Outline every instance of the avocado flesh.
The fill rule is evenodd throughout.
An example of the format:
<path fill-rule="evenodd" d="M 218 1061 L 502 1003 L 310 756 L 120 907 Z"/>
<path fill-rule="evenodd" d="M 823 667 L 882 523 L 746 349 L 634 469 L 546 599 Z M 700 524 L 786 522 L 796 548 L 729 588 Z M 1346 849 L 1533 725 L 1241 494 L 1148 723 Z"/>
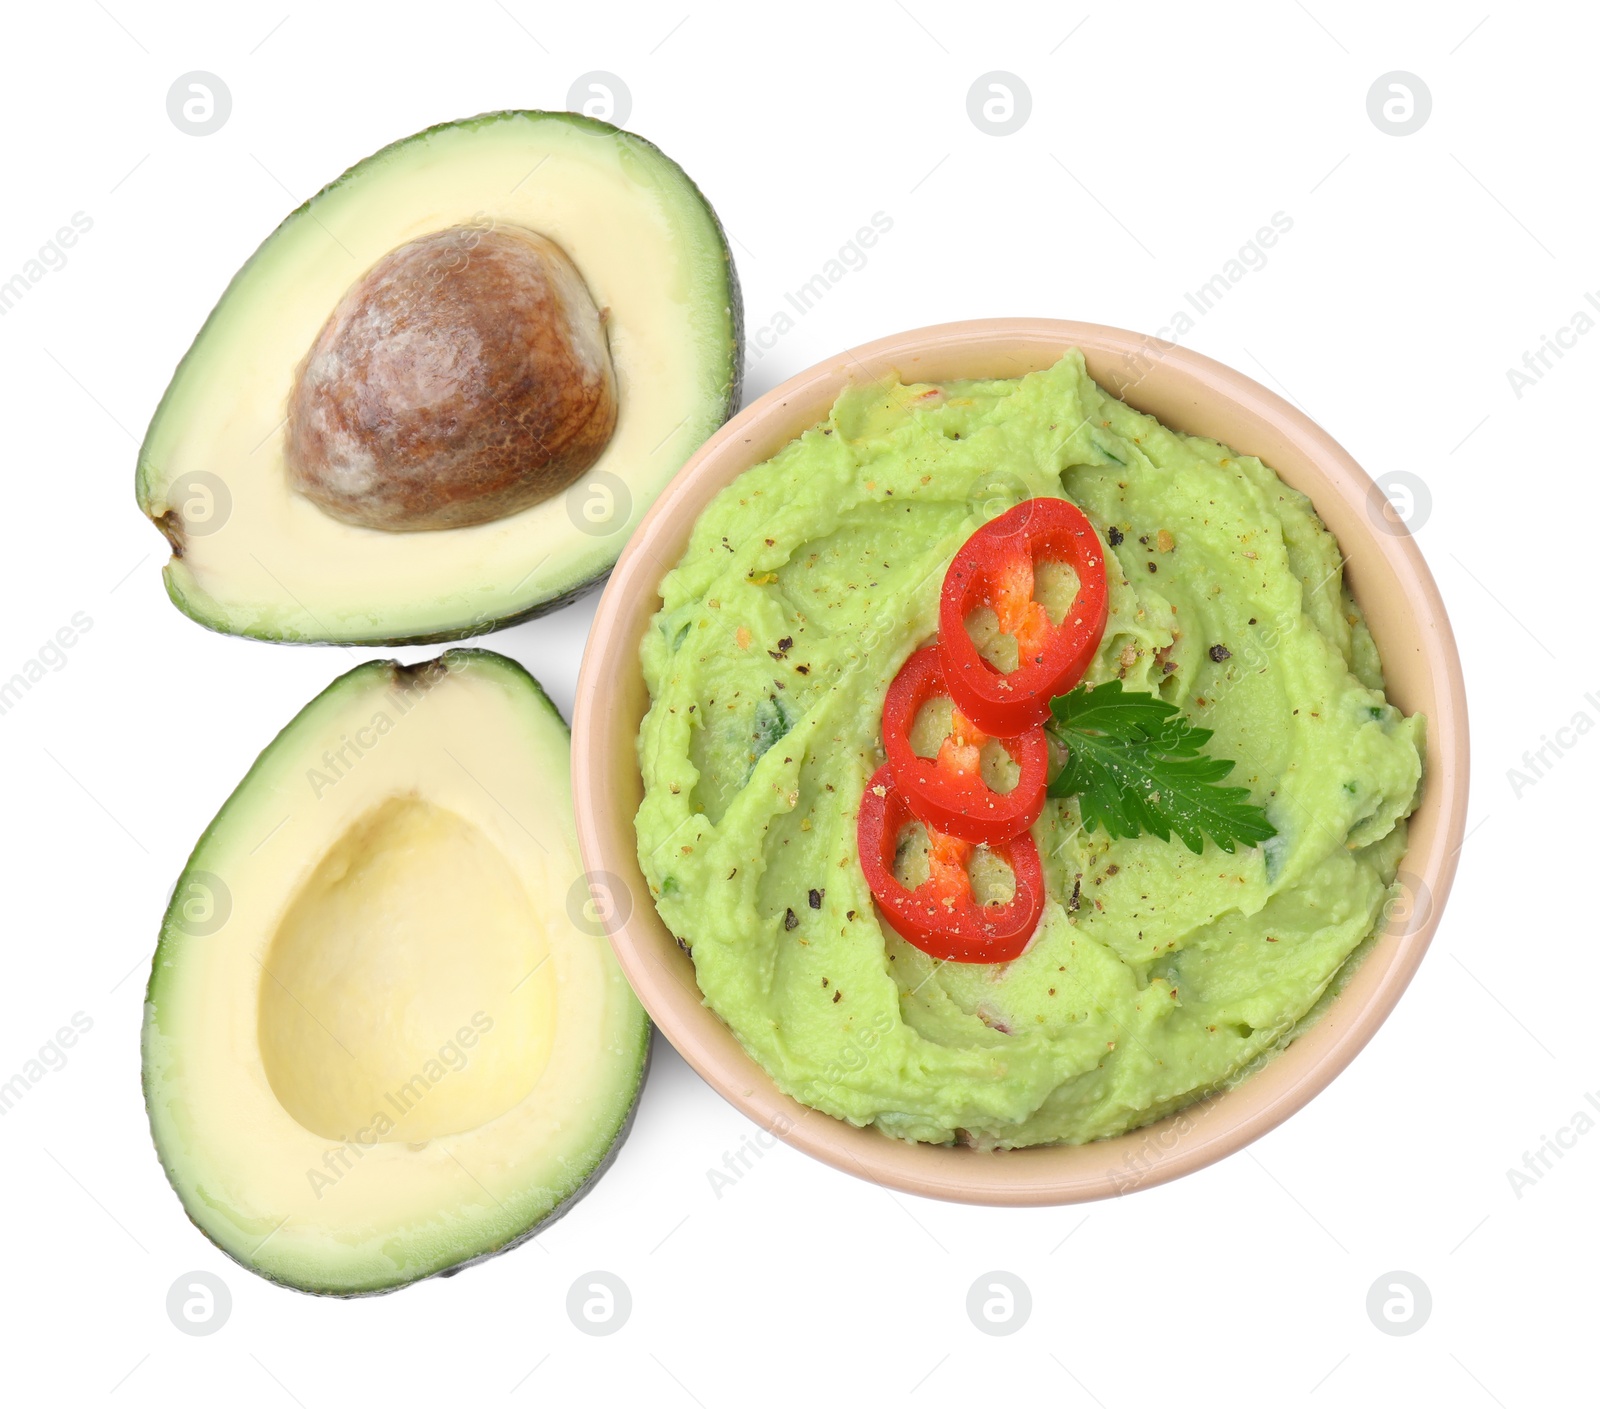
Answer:
<path fill-rule="evenodd" d="M 585 894 L 572 819 L 567 728 L 536 682 L 514 662 L 485 650 L 457 650 L 417 668 L 373 661 L 333 681 L 265 750 L 201 838 L 173 894 L 153 964 L 143 1035 L 145 1097 L 157 1153 L 189 1216 L 221 1250 L 264 1277 L 306 1291 L 345 1296 L 387 1291 L 507 1249 L 565 1210 L 603 1168 L 625 1134 L 648 1054 L 649 1024 L 603 937 L 594 935 L 569 897 Z"/>
<path fill-rule="evenodd" d="M 552 610 L 604 578 L 651 502 L 686 459 L 738 405 L 742 365 L 742 311 L 732 259 L 718 219 L 687 175 L 652 144 L 603 122 L 567 113 L 503 112 L 429 129 L 363 160 L 286 219 L 234 278 L 176 371 L 140 449 L 137 485 L 138 504 L 174 544 L 164 575 L 170 599 L 193 619 L 215 630 L 267 640 L 383 644 L 457 640 Z M 604 316 L 617 387 L 617 425 L 605 449 L 569 490 L 490 523 L 417 534 L 392 533 L 341 522 L 292 490 L 286 460 L 286 414 L 295 375 L 330 313 L 362 274 L 398 246 L 431 232 L 471 224 L 523 226 L 557 243 L 570 257 Z"/>

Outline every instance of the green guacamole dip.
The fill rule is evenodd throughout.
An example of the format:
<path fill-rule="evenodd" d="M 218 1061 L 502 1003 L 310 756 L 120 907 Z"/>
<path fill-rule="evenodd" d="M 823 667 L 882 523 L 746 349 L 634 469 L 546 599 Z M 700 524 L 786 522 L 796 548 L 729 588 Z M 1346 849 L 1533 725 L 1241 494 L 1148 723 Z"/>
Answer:
<path fill-rule="evenodd" d="M 1167 428 L 1102 392 L 1073 351 L 1050 369 L 1011 380 L 861 387 L 842 394 L 829 419 L 732 483 L 702 514 L 683 559 L 661 582 L 663 605 L 641 647 L 652 704 L 637 741 L 646 794 L 636 819 L 640 863 L 663 921 L 690 951 L 705 1000 L 786 1093 L 831 1115 L 907 1139 L 998 1147 L 1095 1140 L 1154 1120 L 1240 1077 L 1295 1034 L 1383 918 L 1421 777 L 1422 722 L 1387 703 L 1375 644 L 1342 579 L 1340 549 L 1307 500 L 1255 459 Z M 1031 949 L 1009 965 L 939 964 L 898 938 L 877 915 L 856 856 L 856 813 L 865 782 L 882 760 L 879 717 L 887 686 L 912 651 L 935 635 L 942 574 L 957 549 L 979 525 L 1025 496 L 1067 496 L 1085 511 L 1109 547 L 1110 619 L 1088 683 L 1121 676 L 1128 688 L 1160 693 L 1214 735 L 1207 752 L 1237 761 L 1228 783 L 1245 785 L 1279 832 L 1263 848 L 1193 855 L 1180 842 L 1085 833 L 1074 799 L 1048 801 L 1034 829 L 1051 895 Z"/>

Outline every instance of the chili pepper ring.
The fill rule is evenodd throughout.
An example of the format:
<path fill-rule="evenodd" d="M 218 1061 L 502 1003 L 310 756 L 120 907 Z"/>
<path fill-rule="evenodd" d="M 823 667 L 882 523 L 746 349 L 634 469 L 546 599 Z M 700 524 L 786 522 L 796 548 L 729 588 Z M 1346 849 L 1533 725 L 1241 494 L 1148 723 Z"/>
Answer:
<path fill-rule="evenodd" d="M 894 868 L 900 833 L 914 819 L 905 798 L 896 787 L 887 763 L 874 774 L 864 790 L 856 823 L 859 858 L 868 886 L 892 928 L 905 940 L 936 959 L 965 963 L 1002 963 L 1019 957 L 1031 943 L 1043 910 L 1045 889 L 1041 859 L 1031 836 L 1027 832 L 989 848 L 1011 869 L 1015 889 L 1009 902 L 978 904 L 965 868 L 973 846 L 930 829 L 930 877 L 915 889 L 908 889 L 895 877 Z"/>
<path fill-rule="evenodd" d="M 990 737 L 953 708 L 952 727 L 934 758 L 924 758 L 914 751 L 910 737 L 919 712 L 928 701 L 949 695 L 938 645 L 929 645 L 912 654 L 889 687 L 881 719 L 885 752 L 897 786 L 915 816 L 927 826 L 974 844 L 995 843 L 1025 832 L 1037 818 L 1043 805 L 1047 783 L 1048 746 L 1043 727 L 1036 725 L 1016 737 L 998 740 L 1019 768 L 1019 777 L 1010 791 L 1002 793 L 988 786 L 981 773 L 981 749 Z"/>
<path fill-rule="evenodd" d="M 1069 691 L 1083 676 L 1100 644 L 1109 611 L 1105 557 L 1096 531 L 1082 511 L 1066 499 L 1038 498 L 1024 501 L 976 531 L 958 551 L 944 578 L 940 606 L 940 648 L 946 681 L 955 704 L 975 725 L 994 736 L 1013 737 L 1049 718 L 1051 698 Z M 968 614 L 983 603 L 993 607 L 1002 630 L 1018 641 L 1019 666 L 1011 672 L 998 671 L 980 655 L 965 626 Z M 1062 622 L 1056 626 L 1032 596 L 1036 565 L 1047 560 L 1071 565 L 1078 577 L 1078 590 Z"/>

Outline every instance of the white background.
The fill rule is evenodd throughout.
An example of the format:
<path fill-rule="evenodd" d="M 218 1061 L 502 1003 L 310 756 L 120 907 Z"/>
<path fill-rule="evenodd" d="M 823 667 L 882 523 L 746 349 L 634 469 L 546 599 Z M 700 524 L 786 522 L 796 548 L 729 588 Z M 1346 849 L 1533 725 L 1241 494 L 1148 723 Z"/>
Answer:
<path fill-rule="evenodd" d="M 69 1058 L 0 1119 L 6 1238 L 0 1388 L 15 1402 L 338 1406 L 362 1402 L 615 1402 L 630 1392 L 662 1404 L 966 1402 L 1013 1397 L 1074 1406 L 1239 1403 L 1526 1405 L 1590 1397 L 1599 1131 L 1517 1197 L 1506 1174 L 1600 1088 L 1592 799 L 1600 742 L 1593 734 L 1518 799 L 1506 771 L 1600 691 L 1594 632 L 1596 331 L 1518 397 L 1506 372 L 1600 288 L 1594 167 L 1597 25 L 1588 7 L 1299 3 L 1041 6 L 872 0 L 787 7 L 497 4 L 362 7 L 70 0 L 8 11 L 1 283 L 80 210 L 94 228 L 0 320 L 9 516 L 0 678 L 21 667 L 77 611 L 94 626 L 1 723 L 9 916 L 0 999 L 0 1079 L 18 1069 L 77 1011 L 94 1023 Z M 1279 210 L 1294 228 L 1183 340 L 1295 398 L 1377 476 L 1403 469 L 1424 479 L 1433 504 L 1413 525 L 1450 607 L 1468 672 L 1475 749 L 1470 842 L 1442 928 L 1413 987 L 1366 1053 L 1309 1108 L 1251 1149 L 1174 1185 L 1097 1205 L 1030 1211 L 980 1210 L 893 1196 L 777 1147 L 718 1198 L 707 1174 L 753 1132 L 660 1042 L 634 1134 L 598 1190 L 534 1244 L 452 1279 L 348 1304 L 278 1290 L 224 1259 L 186 1222 L 152 1154 L 138 1086 L 139 1006 L 160 911 L 193 841 L 266 740 L 319 688 L 371 652 L 275 647 L 208 635 L 169 606 L 159 581 L 166 548 L 132 500 L 135 448 L 172 368 L 233 271 L 288 210 L 372 149 L 435 122 L 501 107 L 564 107 L 572 80 L 593 69 L 619 74 L 632 94 L 630 125 L 682 162 L 716 205 L 734 242 L 753 331 L 879 210 L 893 231 L 750 370 L 752 395 L 837 349 L 904 328 L 971 315 L 1048 314 L 1156 331 Z M 593 599 L 485 641 L 523 660 L 568 709 Z M 198 1269 L 220 1274 L 234 1298 L 230 1321 L 206 1339 L 179 1334 L 164 1309 L 174 1279 Z M 1032 1319 L 1009 1338 L 980 1336 L 964 1310 L 969 1285 L 998 1268 L 1031 1287 Z M 1014 136 L 987 136 L 967 117 L 967 89 L 989 69 L 1019 74 L 1032 92 L 1032 117 Z M 564 1311 L 569 1285 L 598 1268 L 632 1288 L 632 1318 L 610 1337 L 580 1335 Z M 1364 1309 L 1369 1286 L 1397 1268 L 1425 1280 L 1434 1311 L 1415 1335 L 1381 1335 Z M 1397 138 L 1368 120 L 1367 89 L 1391 69 L 1420 75 L 1434 99 L 1426 126 Z M 190 69 L 221 76 L 234 110 L 216 134 L 195 138 L 168 120 L 167 89 Z"/>

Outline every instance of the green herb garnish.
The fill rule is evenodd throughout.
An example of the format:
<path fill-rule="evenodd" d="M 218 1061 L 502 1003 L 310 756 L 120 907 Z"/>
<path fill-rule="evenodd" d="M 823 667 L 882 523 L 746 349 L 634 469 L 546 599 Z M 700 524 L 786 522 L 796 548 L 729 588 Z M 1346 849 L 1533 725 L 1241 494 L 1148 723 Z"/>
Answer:
<path fill-rule="evenodd" d="M 1188 723 L 1177 707 L 1152 694 L 1124 692 L 1120 679 L 1092 687 L 1080 686 L 1052 701 L 1052 721 L 1045 726 L 1067 752 L 1067 762 L 1048 789 L 1050 797 L 1078 796 L 1084 827 L 1091 832 L 1102 826 L 1111 837 L 1131 838 L 1147 832 L 1167 841 L 1174 832 L 1195 854 L 1202 852 L 1206 834 L 1230 854 L 1238 843 L 1255 846 L 1277 835 L 1264 810 L 1250 802 L 1247 788 L 1220 786 L 1236 765 L 1201 753 L 1213 732 Z"/>
<path fill-rule="evenodd" d="M 754 715 L 754 726 L 750 737 L 752 746 L 748 754 L 748 764 L 740 785 L 741 790 L 748 783 L 760 758 L 791 730 L 796 717 L 778 696 L 768 696 L 758 702 Z"/>

